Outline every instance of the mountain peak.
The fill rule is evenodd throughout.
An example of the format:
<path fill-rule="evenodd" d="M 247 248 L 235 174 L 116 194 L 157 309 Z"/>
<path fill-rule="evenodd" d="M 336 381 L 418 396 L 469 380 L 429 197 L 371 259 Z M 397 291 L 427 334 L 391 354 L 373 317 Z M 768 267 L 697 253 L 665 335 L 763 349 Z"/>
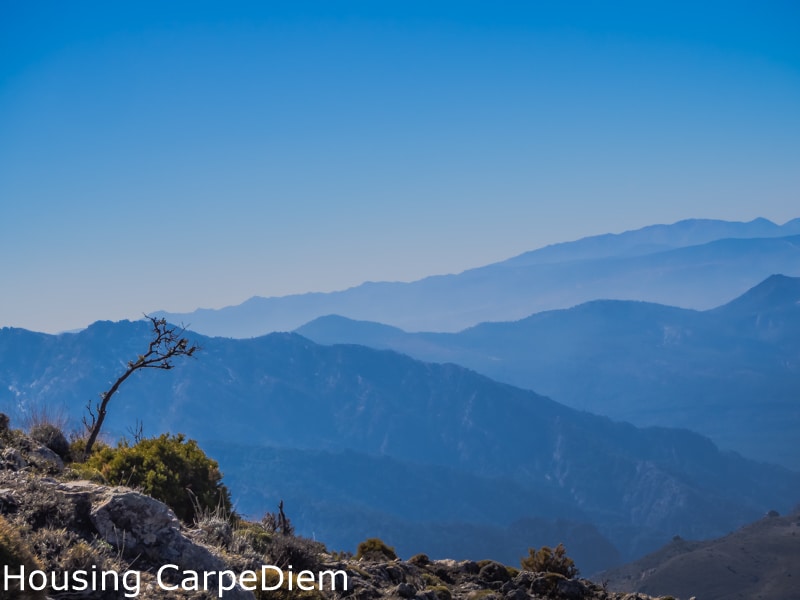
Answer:
<path fill-rule="evenodd" d="M 800 303 L 800 277 L 791 277 L 781 274 L 773 274 L 732 301 L 722 306 L 717 310 L 729 313 L 749 314 L 760 313 L 764 311 L 790 307 Z"/>

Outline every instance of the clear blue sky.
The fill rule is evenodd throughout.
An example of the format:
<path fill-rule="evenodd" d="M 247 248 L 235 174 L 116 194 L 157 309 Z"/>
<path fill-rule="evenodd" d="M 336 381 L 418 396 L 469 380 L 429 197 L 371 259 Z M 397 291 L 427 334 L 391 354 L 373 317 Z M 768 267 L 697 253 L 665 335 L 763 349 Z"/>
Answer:
<path fill-rule="evenodd" d="M 134 318 L 157 309 L 180 311 L 236 304 L 251 296 L 340 289 L 368 280 L 407 280 L 479 266 L 554 242 L 692 217 L 749 220 L 760 215 L 780 223 L 800 215 L 800 5 L 796 2 L 569 2 L 429 1 L 297 2 L 1 2 L 0 16 L 0 324 L 53 332 L 80 327 L 98 319 Z"/>

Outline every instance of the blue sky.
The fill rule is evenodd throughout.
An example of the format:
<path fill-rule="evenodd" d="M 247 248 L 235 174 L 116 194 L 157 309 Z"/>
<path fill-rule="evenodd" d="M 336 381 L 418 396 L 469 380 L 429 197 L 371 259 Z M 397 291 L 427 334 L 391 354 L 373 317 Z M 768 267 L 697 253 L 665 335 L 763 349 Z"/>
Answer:
<path fill-rule="evenodd" d="M 0 14 L 0 324 L 53 332 L 80 327 L 98 319 L 134 318 L 157 309 L 180 311 L 236 304 L 249 297 L 346 288 L 367 280 L 407 280 L 479 266 L 550 243 L 693 217 L 749 220 L 760 215 L 780 223 L 800 215 L 800 10 L 795 2 L 430 2 L 1 2 Z"/>

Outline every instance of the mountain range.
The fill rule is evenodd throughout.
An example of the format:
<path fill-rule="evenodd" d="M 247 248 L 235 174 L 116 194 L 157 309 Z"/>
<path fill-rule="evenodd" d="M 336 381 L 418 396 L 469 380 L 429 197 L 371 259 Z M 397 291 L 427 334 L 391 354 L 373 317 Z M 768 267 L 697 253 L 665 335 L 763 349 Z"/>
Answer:
<path fill-rule="evenodd" d="M 667 225 L 657 225 L 618 234 L 607 234 L 541 248 L 504 261 L 450 275 L 436 275 L 412 282 L 368 282 L 350 289 L 328 293 L 313 293 L 276 297 L 253 297 L 241 304 L 219 309 L 201 309 L 188 313 L 153 313 L 175 323 L 189 323 L 194 330 L 209 336 L 252 337 L 275 331 L 290 331 L 317 317 L 331 314 L 388 324 L 410 331 L 455 332 L 482 322 L 516 320 L 537 312 L 568 307 L 598 299 L 639 300 L 696 309 L 708 309 L 726 302 L 775 272 L 800 277 L 800 218 L 779 226 L 763 218 L 746 223 L 694 219 Z"/>
<path fill-rule="evenodd" d="M 556 543 L 567 535 L 596 542 L 594 554 L 585 559 L 592 569 L 609 567 L 611 562 L 638 557 L 676 535 L 698 538 L 721 535 L 771 509 L 786 510 L 800 499 L 800 474 L 719 451 L 709 439 L 685 430 L 635 427 L 561 405 L 538 394 L 494 381 L 458 365 L 424 363 L 394 352 L 351 345 L 321 346 L 299 335 L 286 333 L 241 340 L 190 335 L 202 348 L 197 359 L 184 361 L 168 372 L 139 372 L 131 378 L 110 405 L 106 431 L 111 440 L 142 421 L 147 435 L 168 431 L 187 433 L 217 454 L 225 474 L 243 491 L 236 507 L 247 515 L 275 509 L 275 499 L 289 497 L 303 533 L 334 532 L 326 542 L 351 549 L 367 529 L 382 523 L 389 543 L 396 535 L 401 551 L 421 551 L 425 539 L 437 538 L 443 555 L 459 549 L 484 558 L 509 539 L 520 545 L 506 548 L 520 557 L 527 546 Z M 8 328 L 0 330 L 0 410 L 24 415 L 42 407 L 61 407 L 76 423 L 88 401 L 93 401 L 150 342 L 150 322 L 99 322 L 78 333 L 55 336 Z M 528 533 L 524 542 L 510 533 L 517 522 Z M 412 538 L 413 532 L 426 532 L 428 538 Z"/>
<path fill-rule="evenodd" d="M 599 300 L 568 309 L 538 313 L 516 322 L 484 323 L 457 333 L 410 333 L 378 323 L 354 321 L 338 316 L 321 317 L 299 328 L 297 332 L 321 344 L 347 343 L 393 350 L 427 361 L 458 363 L 502 382 L 540 392 L 567 405 L 644 426 L 656 425 L 687 428 L 711 437 L 718 445 L 761 460 L 779 463 L 800 471 L 800 404 L 800 278 L 773 275 L 736 299 L 714 309 L 699 311 L 642 302 Z"/>
<path fill-rule="evenodd" d="M 351 550 L 364 538 L 379 535 L 406 557 L 422 551 L 436 558 L 494 558 L 514 565 L 529 547 L 566 543 L 585 574 L 635 559 L 671 540 L 720 537 L 773 509 L 786 512 L 800 500 L 797 397 L 800 390 L 800 218 L 780 226 L 760 218 L 748 223 L 693 220 L 549 246 L 495 264 L 409 283 L 367 283 L 342 292 L 252 299 L 237 307 L 158 316 L 193 325 L 187 335 L 203 349 L 168 372 L 136 372 L 113 399 L 104 431 L 106 442 L 134 433 L 140 423 L 146 435 L 178 431 L 196 439 L 221 465 L 240 513 L 257 517 L 283 503 L 300 533 L 324 540 L 330 548 Z M 83 331 L 55 336 L 8 328 L 0 330 L 0 408 L 16 420 L 60 413 L 72 426 L 151 341 L 150 322 L 97 322 Z"/>

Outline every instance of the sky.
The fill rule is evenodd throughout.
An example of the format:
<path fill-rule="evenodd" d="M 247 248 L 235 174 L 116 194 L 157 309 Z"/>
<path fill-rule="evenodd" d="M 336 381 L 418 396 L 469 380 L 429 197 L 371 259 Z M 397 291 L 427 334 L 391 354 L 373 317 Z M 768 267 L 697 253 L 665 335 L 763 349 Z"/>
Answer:
<path fill-rule="evenodd" d="M 800 215 L 800 5 L 795 2 L 536 2 L 460 1 L 122 2 L 0 1 L 0 324 L 48 332 L 71 330 L 101 319 L 137 318 L 156 309 L 180 312 L 238 304 L 250 297 L 343 289 L 368 281 L 406 281 L 483 265 L 552 243 L 696 217 L 744 221 L 763 216 L 780 224 Z"/>

